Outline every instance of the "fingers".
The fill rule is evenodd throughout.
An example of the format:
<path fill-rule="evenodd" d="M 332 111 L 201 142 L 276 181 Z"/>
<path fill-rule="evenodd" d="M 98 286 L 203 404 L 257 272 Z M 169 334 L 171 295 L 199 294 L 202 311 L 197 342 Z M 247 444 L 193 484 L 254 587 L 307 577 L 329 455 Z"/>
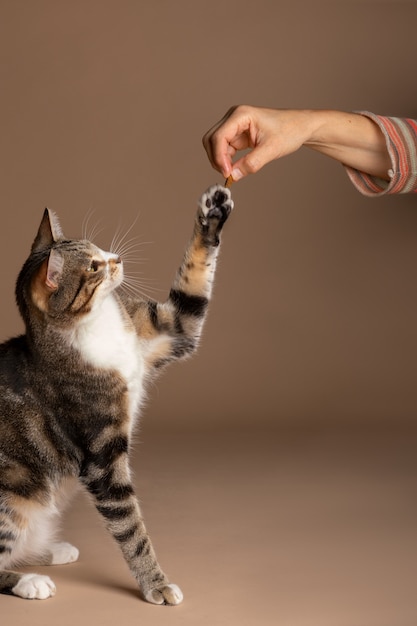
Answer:
<path fill-rule="evenodd" d="M 222 119 L 209 130 L 203 137 L 203 143 L 212 166 L 227 178 L 230 174 L 236 182 L 245 176 L 258 172 L 267 163 L 276 157 L 277 150 L 274 129 L 273 113 L 265 109 L 243 105 L 231 107 Z M 233 160 L 237 153 L 249 149 L 246 154 L 234 162 Z"/>
<path fill-rule="evenodd" d="M 222 173 L 223 177 L 226 178 L 229 176 L 232 169 L 232 160 L 236 152 L 232 145 L 227 140 L 222 133 L 217 133 L 215 129 L 206 134 L 203 140 L 203 144 L 206 150 L 208 157 L 213 168 Z"/>
<path fill-rule="evenodd" d="M 266 164 L 271 161 L 293 153 L 303 145 L 311 141 L 315 134 L 315 129 L 320 120 L 320 113 L 308 110 L 273 109 L 241 105 L 229 110 L 223 118 L 207 132 L 202 140 L 212 166 L 223 174 L 226 179 L 230 174 L 236 181 L 247 175 L 257 172 Z M 248 150 L 245 154 L 234 160 L 238 152 Z"/>
<path fill-rule="evenodd" d="M 251 133 L 251 128 L 252 122 L 251 117 L 246 107 L 238 106 L 240 107 L 232 107 L 221 120 L 210 129 L 203 137 L 203 144 L 213 168 L 222 173 L 226 179 L 231 173 L 233 168 L 233 158 L 237 152 L 254 145 Z"/>
<path fill-rule="evenodd" d="M 277 149 L 276 144 L 273 138 L 268 138 L 261 141 L 254 146 L 253 149 L 239 159 L 235 161 L 232 167 L 231 173 L 233 180 L 237 181 L 248 175 L 257 173 L 261 169 L 269 162 L 277 158 Z"/>

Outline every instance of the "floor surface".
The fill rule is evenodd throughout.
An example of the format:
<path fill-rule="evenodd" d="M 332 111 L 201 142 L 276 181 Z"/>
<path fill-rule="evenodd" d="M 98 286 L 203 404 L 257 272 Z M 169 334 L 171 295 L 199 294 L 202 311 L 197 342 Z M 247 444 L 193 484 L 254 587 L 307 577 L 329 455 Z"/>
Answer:
<path fill-rule="evenodd" d="M 135 447 L 133 464 L 143 512 L 162 567 L 184 592 L 184 603 L 177 607 L 161 607 L 144 603 L 117 548 L 103 529 L 96 512 L 82 493 L 64 519 L 62 537 L 80 547 L 80 560 L 73 565 L 35 568 L 53 577 L 58 589 L 56 597 L 45 601 L 28 601 L 6 596 L 0 596 L 0 624 L 18 626 L 86 625 L 93 626 L 179 626 L 415 626 L 417 622 L 417 430 L 389 426 L 337 428 L 319 426 L 295 429 L 224 431 L 175 433 L 165 429 L 161 432 L 145 427 Z"/>

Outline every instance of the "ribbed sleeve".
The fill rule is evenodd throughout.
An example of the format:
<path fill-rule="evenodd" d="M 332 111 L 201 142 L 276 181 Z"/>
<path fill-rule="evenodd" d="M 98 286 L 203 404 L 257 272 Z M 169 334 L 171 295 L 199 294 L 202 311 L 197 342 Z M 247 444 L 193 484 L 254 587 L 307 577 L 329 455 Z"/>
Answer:
<path fill-rule="evenodd" d="M 388 173 L 391 181 L 386 181 L 369 175 L 349 167 L 345 167 L 352 182 L 361 193 L 369 196 L 400 193 L 417 193 L 417 121 L 405 118 L 385 117 L 368 112 L 358 112 L 373 120 L 381 129 L 385 137 L 387 147 L 391 160 L 391 168 Z"/>

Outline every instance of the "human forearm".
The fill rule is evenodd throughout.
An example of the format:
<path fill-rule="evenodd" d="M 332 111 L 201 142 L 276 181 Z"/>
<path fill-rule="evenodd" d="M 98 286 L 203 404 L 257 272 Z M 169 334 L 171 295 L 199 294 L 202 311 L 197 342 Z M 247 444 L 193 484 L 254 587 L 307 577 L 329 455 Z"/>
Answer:
<path fill-rule="evenodd" d="M 350 167 L 385 180 L 389 180 L 388 170 L 391 166 L 391 160 L 387 149 L 385 137 L 376 123 L 370 118 L 360 114 L 328 110 L 330 111 L 311 111 L 311 117 L 312 123 L 310 136 L 303 144 Z"/>

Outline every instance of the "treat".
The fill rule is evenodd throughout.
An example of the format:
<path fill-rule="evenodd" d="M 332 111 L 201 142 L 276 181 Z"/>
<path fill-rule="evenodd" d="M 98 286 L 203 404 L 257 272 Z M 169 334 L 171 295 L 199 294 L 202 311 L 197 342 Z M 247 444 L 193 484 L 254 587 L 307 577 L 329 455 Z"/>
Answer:
<path fill-rule="evenodd" d="M 226 188 L 230 188 L 234 181 L 232 175 L 229 175 L 227 179 L 225 181 L 224 185 Z"/>

